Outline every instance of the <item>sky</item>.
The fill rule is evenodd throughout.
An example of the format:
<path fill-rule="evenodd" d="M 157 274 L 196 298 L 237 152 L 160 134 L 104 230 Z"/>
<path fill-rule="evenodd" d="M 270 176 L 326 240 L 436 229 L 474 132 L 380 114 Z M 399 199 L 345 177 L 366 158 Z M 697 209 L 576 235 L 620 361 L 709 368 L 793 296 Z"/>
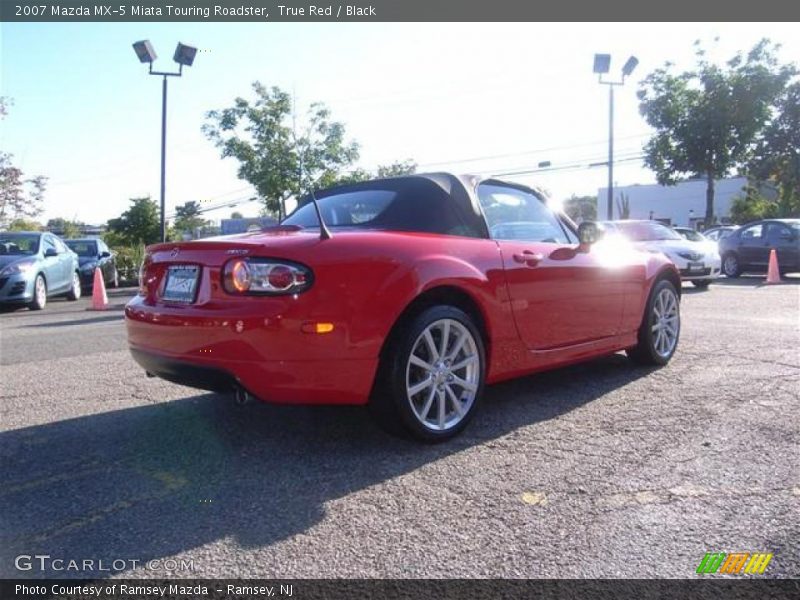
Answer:
<path fill-rule="evenodd" d="M 398 160 L 413 159 L 422 171 L 497 174 L 537 168 L 539 162 L 549 161 L 555 170 L 506 178 L 546 188 L 556 198 L 596 193 L 607 181 L 606 167 L 589 165 L 607 160 L 608 92 L 591 71 L 594 53 L 612 53 L 611 73 L 618 72 L 629 55 L 636 55 L 640 65 L 615 96 L 615 184 L 622 185 L 654 183 L 654 175 L 637 159 L 650 131 L 639 112 L 635 93 L 641 79 L 667 61 L 690 67 L 695 39 L 707 41 L 713 58 L 727 59 L 765 37 L 782 44 L 781 59 L 798 61 L 800 53 L 796 24 L 497 23 L 448 24 L 302 23 L 69 23 L 1 23 L 0 28 L 0 94 L 14 99 L 8 115 L 0 124 L 0 150 L 11 153 L 26 176 L 43 175 L 49 179 L 41 222 L 57 216 L 99 225 L 125 211 L 130 197 L 159 196 L 160 166 L 161 81 L 138 62 L 130 44 L 149 38 L 159 56 L 154 69 L 173 70 L 172 54 L 178 41 L 200 48 L 193 66 L 169 81 L 166 214 L 190 199 L 208 206 L 226 203 L 224 208 L 206 214 L 211 219 L 227 218 L 234 209 L 249 216 L 258 214 L 259 203 L 230 205 L 253 196 L 252 187 L 238 178 L 235 158 L 221 159 L 218 150 L 201 132 L 207 110 L 229 107 L 236 96 L 250 97 L 250 84 L 257 80 L 295 93 L 300 113 L 312 102 L 323 101 L 361 147 L 359 166 L 369 169 Z"/>

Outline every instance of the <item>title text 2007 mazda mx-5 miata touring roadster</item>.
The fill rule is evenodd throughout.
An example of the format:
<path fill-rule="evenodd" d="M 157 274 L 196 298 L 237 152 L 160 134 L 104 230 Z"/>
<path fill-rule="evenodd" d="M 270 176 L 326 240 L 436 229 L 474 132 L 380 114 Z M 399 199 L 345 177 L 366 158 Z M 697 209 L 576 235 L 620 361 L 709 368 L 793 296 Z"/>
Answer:
<path fill-rule="evenodd" d="M 638 251 L 620 240 L 602 240 L 593 222 L 576 226 L 534 189 L 497 180 L 434 173 L 365 182 L 328 189 L 306 199 L 280 226 L 237 236 L 150 246 L 143 266 L 140 293 L 125 307 L 128 336 L 133 358 L 151 375 L 206 390 L 232 390 L 274 403 L 368 404 L 383 426 L 427 440 L 447 439 L 463 429 L 477 410 L 485 384 L 625 350 L 635 360 L 661 366 L 675 353 L 680 331 L 680 275 L 664 254 Z"/>

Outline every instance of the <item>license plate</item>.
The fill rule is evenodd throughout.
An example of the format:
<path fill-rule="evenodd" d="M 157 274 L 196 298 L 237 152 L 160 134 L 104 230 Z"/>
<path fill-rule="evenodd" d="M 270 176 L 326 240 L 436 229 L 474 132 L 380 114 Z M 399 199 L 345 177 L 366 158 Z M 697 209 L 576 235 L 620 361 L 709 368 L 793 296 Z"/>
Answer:
<path fill-rule="evenodd" d="M 688 270 L 691 272 L 700 272 L 704 270 L 705 268 L 704 263 L 689 263 L 688 266 Z"/>
<path fill-rule="evenodd" d="M 199 268 L 196 266 L 184 265 L 168 267 L 162 299 L 166 301 L 185 303 L 192 303 L 195 299 Z"/>

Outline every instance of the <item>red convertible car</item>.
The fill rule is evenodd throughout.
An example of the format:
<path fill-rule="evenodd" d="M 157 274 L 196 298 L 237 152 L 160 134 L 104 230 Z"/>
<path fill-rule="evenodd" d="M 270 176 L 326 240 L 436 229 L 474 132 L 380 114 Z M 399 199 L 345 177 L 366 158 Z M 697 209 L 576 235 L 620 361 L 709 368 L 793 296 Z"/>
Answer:
<path fill-rule="evenodd" d="M 675 352 L 680 332 L 680 276 L 661 253 L 641 252 L 618 240 L 603 240 L 595 223 L 583 223 L 579 228 L 535 189 L 499 180 L 431 173 L 364 182 L 329 189 L 304 200 L 280 226 L 241 235 L 150 246 L 143 265 L 139 295 L 126 306 L 126 323 L 132 356 L 151 375 L 200 389 L 236 391 L 238 397 L 285 403 L 367 404 L 384 427 L 427 440 L 444 440 L 460 432 L 475 414 L 486 384 L 625 350 L 637 362 L 665 365 Z"/>

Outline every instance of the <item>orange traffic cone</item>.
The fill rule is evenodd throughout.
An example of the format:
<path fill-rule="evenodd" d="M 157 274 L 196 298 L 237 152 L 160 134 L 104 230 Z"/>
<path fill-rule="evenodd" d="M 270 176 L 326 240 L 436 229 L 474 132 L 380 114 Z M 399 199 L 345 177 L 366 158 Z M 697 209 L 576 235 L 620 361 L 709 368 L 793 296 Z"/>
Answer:
<path fill-rule="evenodd" d="M 770 252 L 770 253 L 766 283 L 770 284 L 781 283 L 780 275 L 776 252 L 776 251 L 773 247 Z"/>
<path fill-rule="evenodd" d="M 100 268 L 96 268 L 94 272 L 94 276 L 92 298 L 92 306 L 87 310 L 106 310 L 108 307 L 108 301 L 102 273 Z"/>

